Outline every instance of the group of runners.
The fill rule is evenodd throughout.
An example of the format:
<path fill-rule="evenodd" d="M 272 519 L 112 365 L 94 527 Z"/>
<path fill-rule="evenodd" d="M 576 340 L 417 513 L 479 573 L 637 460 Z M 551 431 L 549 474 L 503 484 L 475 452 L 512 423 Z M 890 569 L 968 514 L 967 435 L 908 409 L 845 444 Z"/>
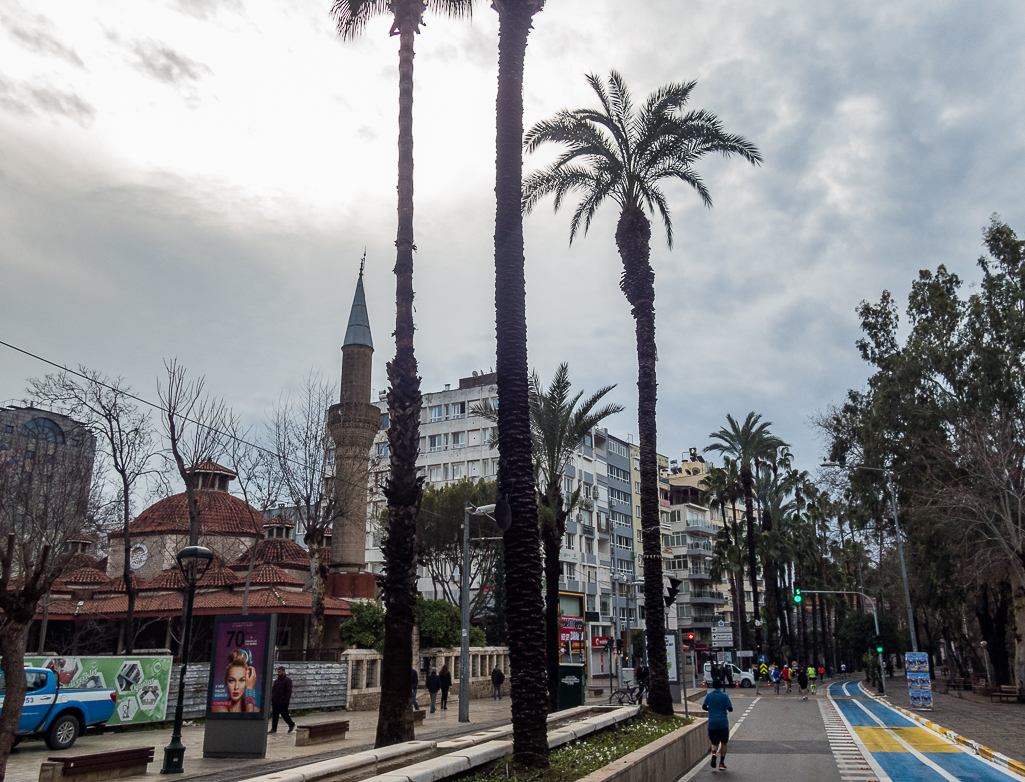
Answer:
<path fill-rule="evenodd" d="M 802 700 L 808 700 L 809 695 L 816 695 L 816 684 L 818 679 L 825 679 L 826 671 L 824 667 L 806 666 L 800 666 L 796 660 L 792 664 L 772 665 L 767 672 L 767 680 L 778 696 L 782 691 L 786 695 L 791 693 L 794 681 L 796 681 Z"/>

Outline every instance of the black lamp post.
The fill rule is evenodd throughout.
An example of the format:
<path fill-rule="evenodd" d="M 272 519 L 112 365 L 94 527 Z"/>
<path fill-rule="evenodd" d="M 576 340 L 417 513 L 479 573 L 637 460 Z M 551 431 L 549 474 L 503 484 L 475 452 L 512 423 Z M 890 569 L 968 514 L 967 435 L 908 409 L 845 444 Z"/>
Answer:
<path fill-rule="evenodd" d="M 181 659 L 179 684 L 173 731 L 170 743 L 165 747 L 163 764 L 160 774 L 183 773 L 185 747 L 181 741 L 185 681 L 190 643 L 193 606 L 197 583 L 203 576 L 210 565 L 214 555 L 210 549 L 200 546 L 188 546 L 178 553 L 176 559 L 186 582 L 185 599 L 183 611 L 184 630 L 180 654 Z"/>

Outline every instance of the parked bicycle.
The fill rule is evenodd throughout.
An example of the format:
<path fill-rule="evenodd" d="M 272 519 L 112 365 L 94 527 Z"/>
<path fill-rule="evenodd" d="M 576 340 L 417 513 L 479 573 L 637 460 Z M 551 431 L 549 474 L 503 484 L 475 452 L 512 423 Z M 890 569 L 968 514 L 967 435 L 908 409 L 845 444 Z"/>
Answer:
<path fill-rule="evenodd" d="M 640 702 L 641 688 L 634 686 L 613 689 L 610 695 L 609 702 L 610 705 L 634 705 Z"/>

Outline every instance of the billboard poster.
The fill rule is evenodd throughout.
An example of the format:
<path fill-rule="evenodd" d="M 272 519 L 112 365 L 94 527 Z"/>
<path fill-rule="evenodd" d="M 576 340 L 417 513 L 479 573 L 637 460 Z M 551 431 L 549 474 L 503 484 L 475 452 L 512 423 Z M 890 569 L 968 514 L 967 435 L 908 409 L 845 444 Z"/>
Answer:
<path fill-rule="evenodd" d="M 206 715 L 208 720 L 264 719 L 267 705 L 265 701 L 266 682 L 270 635 L 270 615 L 241 617 L 219 617 L 215 619 Z"/>
<path fill-rule="evenodd" d="M 912 710 L 933 710 L 933 700 L 929 670 L 928 654 L 923 652 L 905 653 L 905 668 L 911 706 Z"/>
<path fill-rule="evenodd" d="M 666 633 L 665 637 L 667 654 L 668 674 L 668 679 L 670 683 L 678 683 L 676 640 L 676 633 Z"/>
<path fill-rule="evenodd" d="M 34 667 L 48 668 L 54 671 L 62 688 L 77 689 L 113 689 L 117 695 L 117 707 L 107 725 L 139 724 L 164 721 L 166 713 L 171 665 L 171 656 L 132 655 L 103 657 L 55 656 L 26 656 L 25 663 Z"/>
<path fill-rule="evenodd" d="M 560 638 L 561 646 L 565 649 L 567 644 L 571 645 L 570 647 L 573 652 L 582 652 L 584 647 L 585 639 L 584 618 L 579 616 L 560 616 Z"/>

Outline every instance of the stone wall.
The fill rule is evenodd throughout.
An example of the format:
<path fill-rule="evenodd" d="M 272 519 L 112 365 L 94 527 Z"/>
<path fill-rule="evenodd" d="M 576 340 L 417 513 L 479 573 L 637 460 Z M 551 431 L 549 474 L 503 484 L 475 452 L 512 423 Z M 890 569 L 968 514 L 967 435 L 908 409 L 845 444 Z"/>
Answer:
<path fill-rule="evenodd" d="M 341 657 L 349 663 L 349 691 L 346 697 L 346 710 L 374 710 L 378 708 L 380 699 L 380 676 L 382 655 L 372 650 L 347 650 Z M 470 647 L 470 699 L 490 697 L 492 693 L 491 672 L 497 665 L 507 677 L 502 691 L 508 695 L 510 670 L 508 649 L 504 647 Z M 434 649 L 418 649 L 415 655 L 419 658 L 420 684 L 418 691 L 418 702 L 422 705 L 430 703 L 426 687 L 426 675 L 433 666 L 440 670 L 447 663 L 452 673 L 453 685 L 449 692 L 450 702 L 459 700 L 459 649 Z"/>

